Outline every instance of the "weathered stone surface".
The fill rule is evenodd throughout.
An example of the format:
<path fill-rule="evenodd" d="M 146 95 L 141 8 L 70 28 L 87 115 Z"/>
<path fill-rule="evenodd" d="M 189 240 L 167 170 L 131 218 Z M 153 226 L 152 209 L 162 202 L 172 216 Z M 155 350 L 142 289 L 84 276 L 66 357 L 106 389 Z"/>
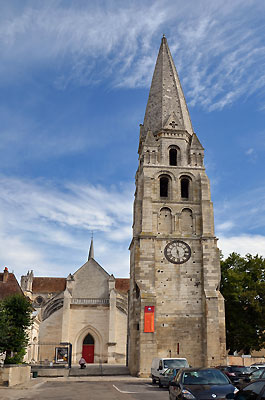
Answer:
<path fill-rule="evenodd" d="M 59 346 L 61 342 L 72 344 L 72 361 L 75 365 L 81 357 L 83 349 L 83 342 L 88 333 L 94 338 L 94 363 L 125 364 L 126 360 L 128 296 L 127 298 L 128 279 L 115 279 L 113 275 L 109 275 L 95 260 L 92 256 L 95 255 L 91 244 L 88 261 L 73 274 L 69 274 L 65 282 L 65 289 L 59 293 L 33 292 L 32 287 L 32 280 L 34 284 L 33 271 L 23 278 L 23 288 L 26 294 L 30 296 L 35 303 L 38 296 L 42 296 L 43 301 L 39 306 L 39 330 L 30 331 L 31 342 L 28 350 L 27 361 L 31 362 L 48 364 L 55 359 L 55 348 Z M 44 282 L 53 278 L 39 278 Z"/>
<path fill-rule="evenodd" d="M 211 201 L 209 181 L 203 164 L 204 150 L 197 137 L 193 132 L 186 103 L 165 38 L 163 38 L 156 65 L 145 116 L 144 124 L 141 128 L 139 152 L 139 167 L 136 174 L 136 187 L 134 209 L 133 236 L 131 244 L 129 322 L 129 367 L 132 375 L 149 376 L 152 357 L 186 357 L 192 366 L 209 366 L 223 363 L 225 355 L 225 334 L 224 301 L 219 291 L 220 273 L 219 251 L 214 233 L 213 205 Z M 174 240 L 182 240 L 191 247 L 191 257 L 181 264 L 174 264 L 165 257 L 164 251 L 167 244 Z M 155 328 L 153 333 L 144 333 L 144 306 L 155 306 Z M 160 184 L 162 176 L 167 178 L 167 196 L 161 195 Z M 183 178 L 188 181 L 188 194 L 183 191 Z M 170 149 L 174 149 L 175 159 L 170 159 Z M 178 117 L 178 124 L 168 120 Z"/>
<path fill-rule="evenodd" d="M 30 376 L 31 368 L 29 365 L 5 365 L 4 367 L 0 368 L 0 386 L 13 386 L 24 383 L 28 382 L 30 380 Z"/>

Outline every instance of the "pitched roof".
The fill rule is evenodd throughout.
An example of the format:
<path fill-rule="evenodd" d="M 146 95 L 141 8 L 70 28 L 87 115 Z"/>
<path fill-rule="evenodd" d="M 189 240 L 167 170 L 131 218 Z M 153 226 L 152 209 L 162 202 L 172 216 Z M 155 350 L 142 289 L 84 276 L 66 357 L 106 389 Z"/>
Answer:
<path fill-rule="evenodd" d="M 4 273 L 0 273 L 0 300 L 1 300 L 10 295 L 17 294 L 23 294 L 22 290 L 14 274 L 8 272 L 7 280 L 5 282 L 4 279 Z"/>
<path fill-rule="evenodd" d="M 64 291 L 66 287 L 66 278 L 43 277 L 42 277 L 35 277 L 33 278 L 32 291 L 34 293 L 56 293 Z"/>
<path fill-rule="evenodd" d="M 176 69 L 175 65 L 173 60 L 165 37 L 163 37 L 156 63 L 151 85 L 144 119 L 144 123 L 141 132 L 144 137 L 150 129 L 154 134 L 158 133 L 161 129 L 177 129 L 185 130 L 192 136 L 193 130 L 187 106 L 184 95 Z"/>
<path fill-rule="evenodd" d="M 204 150 L 204 149 L 199 140 L 196 134 L 194 132 L 192 137 L 191 144 L 191 148 L 195 149 Z"/>
<path fill-rule="evenodd" d="M 129 291 L 130 285 L 130 279 L 128 278 L 116 278 L 115 281 L 115 289 L 122 293 L 127 293 Z"/>

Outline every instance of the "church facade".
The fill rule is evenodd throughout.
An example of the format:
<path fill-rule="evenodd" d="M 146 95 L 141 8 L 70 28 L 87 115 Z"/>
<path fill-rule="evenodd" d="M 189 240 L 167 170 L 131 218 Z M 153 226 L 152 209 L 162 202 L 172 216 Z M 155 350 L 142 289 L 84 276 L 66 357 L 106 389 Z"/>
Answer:
<path fill-rule="evenodd" d="M 128 361 L 131 374 L 145 377 L 149 376 L 153 357 L 185 357 L 191 366 L 214 366 L 226 363 L 224 300 L 219 290 L 221 276 L 219 251 L 214 231 L 213 207 L 210 194 L 210 184 L 204 168 L 204 150 L 192 126 L 187 106 L 178 75 L 165 37 L 163 36 L 154 72 L 143 124 L 140 128 L 139 152 L 139 164 L 135 180 L 136 185 L 133 221 L 133 236 L 130 246 L 130 279 L 121 279 L 108 274 L 94 259 L 93 240 L 91 244 L 88 261 L 74 273 L 65 278 L 34 277 L 33 272 L 21 277 L 21 286 L 25 295 L 29 297 L 38 313 L 36 319 L 39 333 L 34 332 L 29 361 L 38 363 L 47 360 L 52 361 L 60 344 L 71 342 L 73 363 L 77 363 L 82 355 L 88 363 L 101 363 L 124 364 Z"/>
<path fill-rule="evenodd" d="M 193 130 L 188 110 L 177 72 L 165 37 L 163 36 L 153 76 L 143 125 L 140 126 L 139 157 L 139 165 L 136 175 L 136 188 L 134 204 L 133 237 L 130 247 L 130 290 L 129 313 L 129 367 L 132 375 L 149 376 L 152 357 L 186 357 L 191 366 L 214 366 L 224 362 L 225 356 L 225 324 L 224 301 L 219 289 L 220 279 L 220 267 L 219 252 L 214 231 L 213 207 L 210 195 L 210 184 L 204 168 L 204 150 L 198 138 Z"/>
<path fill-rule="evenodd" d="M 88 261 L 73 274 L 69 274 L 68 278 L 34 277 L 33 270 L 21 278 L 21 286 L 23 291 L 32 301 L 34 308 L 39 312 L 35 317 L 38 322 L 38 333 L 31 334 L 31 341 L 28 353 L 28 361 L 34 363 L 48 363 L 56 361 L 56 353 L 61 344 L 72 343 L 72 362 L 77 364 L 82 355 L 88 363 L 126 364 L 127 326 L 127 312 L 129 279 L 116 278 L 105 271 L 94 259 L 93 241 L 92 240 L 89 254 Z"/>

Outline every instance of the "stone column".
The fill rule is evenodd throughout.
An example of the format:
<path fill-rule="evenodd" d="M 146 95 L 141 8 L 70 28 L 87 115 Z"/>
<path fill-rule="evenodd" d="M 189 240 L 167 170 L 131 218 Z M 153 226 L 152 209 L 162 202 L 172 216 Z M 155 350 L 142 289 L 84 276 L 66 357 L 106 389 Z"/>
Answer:
<path fill-rule="evenodd" d="M 116 300 L 115 283 L 115 279 L 113 275 L 109 278 L 109 330 L 108 351 L 108 363 L 111 364 L 117 363 L 116 362 L 115 356 L 116 352 Z"/>
<path fill-rule="evenodd" d="M 70 309 L 71 299 L 72 297 L 68 290 L 66 289 L 64 293 L 64 301 L 63 308 L 62 321 L 62 325 L 61 342 L 69 342 L 69 335 L 70 315 Z"/>

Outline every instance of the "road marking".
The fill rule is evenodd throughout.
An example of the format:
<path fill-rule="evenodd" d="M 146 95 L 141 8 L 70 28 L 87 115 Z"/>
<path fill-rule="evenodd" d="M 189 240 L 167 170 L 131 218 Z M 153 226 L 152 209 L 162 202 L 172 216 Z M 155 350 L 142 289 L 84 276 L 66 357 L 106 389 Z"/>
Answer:
<path fill-rule="evenodd" d="M 113 384 L 113 387 L 119 392 L 125 394 L 136 394 L 145 393 L 143 392 L 137 392 L 123 391 L 121 390 Z"/>

